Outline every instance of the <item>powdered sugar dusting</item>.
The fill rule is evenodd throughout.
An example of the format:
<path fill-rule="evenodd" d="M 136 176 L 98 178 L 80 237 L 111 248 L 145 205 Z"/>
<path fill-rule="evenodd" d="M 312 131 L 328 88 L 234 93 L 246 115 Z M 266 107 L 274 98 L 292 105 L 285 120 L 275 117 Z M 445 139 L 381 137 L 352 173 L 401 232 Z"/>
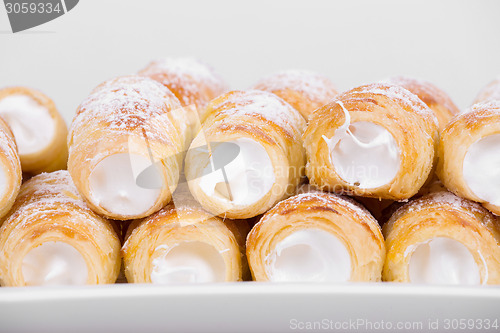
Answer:
<path fill-rule="evenodd" d="M 287 211 L 301 205 L 306 202 L 314 201 L 316 205 L 306 208 L 312 210 L 316 207 L 330 207 L 341 206 L 346 208 L 356 215 L 357 218 L 361 220 L 370 219 L 374 225 L 378 226 L 378 223 L 368 210 L 357 202 L 350 198 L 333 193 L 323 192 L 310 186 L 300 187 L 298 192 L 307 191 L 307 192 L 297 194 L 287 199 L 280 202 L 267 213 L 265 215 L 265 219 L 270 219 L 279 214 L 283 211 Z"/>
<path fill-rule="evenodd" d="M 448 191 L 440 191 L 429 194 L 425 196 L 409 202 L 398 209 L 393 215 L 389 221 L 394 222 L 402 216 L 408 213 L 415 212 L 432 207 L 445 208 L 442 206 L 446 206 L 454 210 L 462 212 L 467 214 L 473 218 L 478 220 L 479 222 L 488 227 L 497 223 L 494 216 L 486 209 L 479 204 L 475 202 L 459 197 Z"/>
<path fill-rule="evenodd" d="M 220 104 L 214 107 L 218 110 L 217 115 L 230 116 L 234 116 L 245 115 L 253 117 L 260 117 L 275 124 L 280 127 L 285 131 L 295 136 L 299 137 L 305 127 L 305 123 L 300 113 L 280 98 L 273 94 L 265 91 L 253 90 L 240 92 L 231 95 Z"/>
<path fill-rule="evenodd" d="M 332 82 L 326 77 L 314 72 L 305 70 L 289 70 L 280 72 L 267 77 L 258 82 L 253 88 L 256 89 L 272 92 L 289 89 L 299 92 L 307 98 L 311 100 L 324 100 L 326 101 L 332 98 L 336 95 L 336 90 Z"/>
<path fill-rule="evenodd" d="M 468 117 L 472 117 L 485 118 L 491 115 L 496 115 L 500 114 L 500 100 L 488 100 L 486 101 L 477 103 L 473 105 L 467 109 L 463 112 L 463 116 Z"/>
<path fill-rule="evenodd" d="M 500 77 L 497 78 L 497 79 L 491 82 L 485 87 L 480 91 L 475 99 L 474 104 L 481 102 L 496 101 L 494 100 L 500 101 Z"/>
<path fill-rule="evenodd" d="M 387 97 L 390 99 L 398 101 L 402 103 L 416 112 L 425 118 L 429 118 L 433 120 L 437 127 L 438 122 L 436 117 L 432 110 L 421 100 L 417 96 L 406 89 L 400 86 L 392 84 L 379 83 L 375 83 L 356 88 L 348 92 L 348 93 L 356 95 L 357 94 L 363 94 L 368 93 L 382 95 Z"/>
<path fill-rule="evenodd" d="M 447 94 L 442 90 L 437 87 L 431 83 L 427 81 L 409 77 L 397 76 L 399 77 L 394 77 L 387 80 L 385 82 L 394 84 L 399 85 L 408 90 L 419 97 L 423 101 L 427 104 L 429 99 L 433 100 L 438 103 L 442 105 L 452 114 L 456 114 L 460 113 L 460 111 Z"/>
<path fill-rule="evenodd" d="M 195 58 L 164 58 L 153 61 L 138 74 L 148 76 L 158 81 L 173 91 L 179 99 L 183 106 L 196 105 L 200 110 L 204 108 L 209 101 L 227 90 L 227 86 L 224 80 L 207 64 Z"/>
<path fill-rule="evenodd" d="M 216 90 L 223 91 L 226 89 L 226 85 L 219 75 L 214 70 L 212 67 L 196 58 L 188 57 L 182 57 L 178 58 L 165 58 L 152 61 L 145 69 L 140 72 L 143 75 L 147 75 L 159 72 L 165 72 L 180 76 L 186 75 L 199 82 L 211 87 Z"/>
<path fill-rule="evenodd" d="M 54 213 L 60 213 L 71 210 L 71 214 L 82 214 L 86 217 L 79 219 L 72 219 L 72 223 L 81 222 L 89 225 L 93 225 L 101 228 L 99 224 L 103 220 L 98 216 L 88 207 L 80 196 L 67 171 L 63 170 L 50 173 L 42 173 L 32 178 L 21 186 L 21 189 L 12 210 L 4 221 L 5 226 L 10 221 L 23 217 L 15 226 L 16 229 L 21 229 L 27 224 L 31 223 L 33 219 L 38 220 L 44 219 L 51 220 Z"/>
<path fill-rule="evenodd" d="M 113 131 L 124 132 L 143 127 L 148 133 L 148 137 L 160 140 L 165 136 L 164 129 L 170 127 L 168 117 L 163 116 L 170 110 L 182 107 L 176 97 L 165 87 L 159 83 L 149 78 L 137 76 L 128 76 L 107 81 L 96 88 L 80 106 L 70 128 L 70 136 L 78 135 L 79 129 L 94 123 L 98 123 Z M 155 117 L 155 122 L 150 120 Z"/>

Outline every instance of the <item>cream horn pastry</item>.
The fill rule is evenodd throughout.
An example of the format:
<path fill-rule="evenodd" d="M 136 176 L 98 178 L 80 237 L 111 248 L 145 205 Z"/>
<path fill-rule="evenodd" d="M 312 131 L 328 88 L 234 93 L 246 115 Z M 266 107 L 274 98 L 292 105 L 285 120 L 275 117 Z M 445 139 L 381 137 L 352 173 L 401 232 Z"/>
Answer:
<path fill-rule="evenodd" d="M 458 284 L 465 285 L 500 284 L 500 220 L 480 205 L 474 202 L 458 197 L 447 191 L 433 193 L 410 202 L 398 209 L 383 227 L 383 231 L 386 241 L 387 255 L 383 272 L 383 279 L 387 281 L 420 283 L 425 284 Z"/>
<path fill-rule="evenodd" d="M 149 283 L 160 284 L 183 283 L 203 283 L 241 281 L 249 276 L 245 255 L 245 239 L 249 228 L 245 221 L 234 221 L 227 219 L 223 220 L 205 211 L 191 196 L 187 187 L 185 191 L 177 190 L 174 194 L 173 201 L 159 211 L 143 219 L 137 220 L 130 225 L 125 244 L 122 249 L 125 267 L 125 274 L 129 283 Z"/>
<path fill-rule="evenodd" d="M 145 217 L 160 209 L 169 202 L 178 181 L 187 140 L 191 134 L 186 113 L 173 93 L 156 81 L 146 77 L 136 76 L 128 76 L 110 80 L 98 86 L 79 107 L 70 129 L 68 142 L 69 148 L 68 169 L 76 186 L 91 208 L 98 213 L 107 217 L 122 220 Z"/>
<path fill-rule="evenodd" d="M 396 84 L 401 86 L 417 96 L 434 112 L 439 124 L 439 130 L 442 131 L 451 119 L 453 117 L 461 112 L 460 110 L 445 92 L 433 84 L 427 81 L 401 76 L 389 78 L 388 82 Z"/>
<path fill-rule="evenodd" d="M 0 118 L 0 218 L 6 215 L 12 207 L 21 187 L 22 177 L 21 165 L 14 137 L 8 125 Z"/>
<path fill-rule="evenodd" d="M 452 120 L 441 134 L 438 155 L 439 162 L 437 166 L 437 173 L 440 179 L 449 190 L 462 197 L 481 203 L 495 214 L 500 215 L 500 100 L 476 104 Z"/>
<path fill-rule="evenodd" d="M 388 83 L 393 83 L 401 86 L 419 97 L 434 113 L 438 121 L 439 127 L 439 133 L 443 130 L 451 119 L 456 115 L 460 113 L 460 109 L 456 106 L 449 96 L 442 90 L 433 84 L 427 81 L 401 76 L 390 78 Z M 431 186 L 437 179 L 434 168 L 423 187 L 420 188 L 419 195 L 423 195 L 425 193 L 431 191 L 427 187 Z"/>
<path fill-rule="evenodd" d="M 227 85 L 211 66 L 201 61 L 194 58 L 184 57 L 178 58 L 164 58 L 152 61 L 143 70 L 139 71 L 139 75 L 145 75 L 161 83 L 174 93 L 184 107 L 195 106 L 198 111 L 200 124 L 205 118 L 205 109 L 209 101 L 222 94 L 227 90 Z"/>
<path fill-rule="evenodd" d="M 380 281 L 382 268 L 385 257 L 385 245 L 379 225 L 369 212 L 353 200 L 336 194 L 317 191 L 312 191 L 298 194 L 280 202 L 266 213 L 251 231 L 247 239 L 247 256 L 254 281 L 286 282 L 336 282 L 359 281 Z"/>
<path fill-rule="evenodd" d="M 277 96 L 268 92 L 254 90 L 252 91 L 233 91 L 223 95 L 212 101 L 207 108 L 208 117 L 200 131 L 193 141 L 185 159 L 185 172 L 191 192 L 196 200 L 206 209 L 215 215 L 236 219 L 250 218 L 265 212 L 281 199 L 292 194 L 303 178 L 305 159 L 305 152 L 302 146 L 301 133 L 306 124 L 299 112 Z"/>
<path fill-rule="evenodd" d="M 402 87 L 390 84 L 376 83 L 355 88 L 339 95 L 330 103 L 315 111 L 303 136 L 308 160 L 306 172 L 311 184 L 315 185 L 324 190 L 382 199 L 405 200 L 417 193 L 427 180 L 434 166 L 435 149 L 438 139 L 438 128 L 436 116 L 418 97 Z"/>
<path fill-rule="evenodd" d="M 15 138 L 23 172 L 34 174 L 49 172 L 66 168 L 68 154 L 66 142 L 67 136 L 67 125 L 52 100 L 44 94 L 36 90 L 24 87 L 11 87 L 0 90 L 0 115 L 10 127 Z"/>
<path fill-rule="evenodd" d="M 57 171 L 52 173 L 44 173 L 34 177 L 22 185 L 21 190 L 10 213 L 4 218 L 0 231 L 0 282 L 2 286 L 68 285 L 101 284 L 116 282 L 120 267 L 120 241 L 111 222 L 100 217 L 88 208 L 76 190 L 67 171 Z"/>
<path fill-rule="evenodd" d="M 300 112 L 306 120 L 310 117 L 313 111 L 326 104 L 338 94 L 334 84 L 326 77 L 320 74 L 311 71 L 301 70 L 288 70 L 273 74 L 259 81 L 253 88 L 270 92 L 276 94 Z"/>
<path fill-rule="evenodd" d="M 482 103 L 480 102 L 499 101 L 500 99 L 500 77 L 498 77 L 498 78 L 489 83 L 489 84 L 482 89 L 481 90 L 476 97 L 473 104 Z"/>

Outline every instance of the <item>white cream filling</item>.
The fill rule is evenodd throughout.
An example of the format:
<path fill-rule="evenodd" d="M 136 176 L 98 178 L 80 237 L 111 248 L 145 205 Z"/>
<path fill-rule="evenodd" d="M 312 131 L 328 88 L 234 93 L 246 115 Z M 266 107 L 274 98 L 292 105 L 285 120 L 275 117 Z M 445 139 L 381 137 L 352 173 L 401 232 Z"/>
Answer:
<path fill-rule="evenodd" d="M 86 262 L 80 252 L 70 245 L 66 243 L 57 241 L 58 242 L 46 242 L 28 252 L 23 259 L 22 266 L 22 272 L 24 279 L 26 285 L 36 286 L 43 285 L 82 285 L 86 284 L 88 277 L 88 270 Z"/>
<path fill-rule="evenodd" d="M 472 192 L 481 199 L 493 205 L 500 206 L 500 134 L 494 134 L 481 139 L 472 144 L 469 148 L 465 156 L 463 163 L 463 177 Z"/>
<path fill-rule="evenodd" d="M 204 169 L 200 179 L 199 185 L 202 191 L 207 195 L 225 202 L 230 202 L 235 205 L 251 205 L 259 200 L 270 191 L 275 181 L 274 169 L 271 160 L 264 147 L 253 139 L 242 138 L 227 142 L 239 145 L 239 152 L 236 157 L 222 168 L 219 168 L 214 171 L 214 164 L 217 164 L 217 158 L 224 159 L 224 145 L 219 145 L 212 148 L 212 154 L 210 158 L 210 162 Z"/>
<path fill-rule="evenodd" d="M 200 241 L 183 241 L 170 248 L 163 245 L 158 247 L 155 251 L 165 251 L 165 253 L 154 259 L 152 263 L 153 268 L 150 276 L 151 282 L 157 284 L 180 283 L 200 283 L 225 282 L 226 269 L 223 257 L 214 246 Z"/>
<path fill-rule="evenodd" d="M 335 236 L 323 230 L 317 229 L 304 229 L 293 233 L 278 243 L 276 247 L 265 259 L 266 270 L 269 280 L 275 282 L 345 282 L 350 280 L 351 274 L 351 259 L 348 251 L 344 244 Z"/>
<path fill-rule="evenodd" d="M 147 211 L 156 203 L 161 192 L 161 188 L 163 183 L 163 177 L 160 169 L 151 160 L 144 156 L 136 154 L 121 153 L 111 155 L 106 157 L 99 162 L 92 171 L 90 175 L 89 180 L 91 199 L 94 204 L 103 208 L 110 213 L 126 216 L 134 216 L 139 215 Z M 137 178 L 145 169 L 149 169 L 146 176 L 149 180 L 142 180 L 149 185 L 154 183 L 158 186 L 146 186 L 137 182 Z"/>
<path fill-rule="evenodd" d="M 399 171 L 400 165 L 400 153 L 399 148 L 392 134 L 382 126 L 369 122 L 361 121 L 350 124 L 350 115 L 341 102 L 337 101 L 344 111 L 346 122 L 336 130 L 333 137 L 329 138 L 322 136 L 327 144 L 330 152 L 330 161 L 341 178 L 348 183 L 363 189 L 376 188 L 391 182 Z"/>
<path fill-rule="evenodd" d="M 39 104 L 29 96 L 17 94 L 8 96 L 0 100 L 0 115 L 9 125 L 14 135 L 20 156 L 38 152 L 45 149 L 51 142 L 55 134 L 55 124 L 47 108 Z"/>
<path fill-rule="evenodd" d="M 481 283 L 479 268 L 468 248 L 459 241 L 445 237 L 436 237 L 415 245 L 407 249 L 405 255 L 411 254 L 409 265 L 409 275 L 411 283 L 432 284 L 471 285 L 477 285 Z"/>

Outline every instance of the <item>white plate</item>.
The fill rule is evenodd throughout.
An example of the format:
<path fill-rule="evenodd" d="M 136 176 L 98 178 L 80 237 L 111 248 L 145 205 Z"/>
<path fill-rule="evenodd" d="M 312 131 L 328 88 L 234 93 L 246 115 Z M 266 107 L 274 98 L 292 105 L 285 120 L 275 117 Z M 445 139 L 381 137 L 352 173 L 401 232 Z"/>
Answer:
<path fill-rule="evenodd" d="M 17 288 L 0 288 L 0 332 L 278 332 L 313 331 L 314 326 L 319 331 L 401 331 L 401 324 L 409 331 L 422 332 L 466 328 L 459 331 L 500 331 L 494 327 L 495 321 L 500 325 L 500 287 L 456 287 L 403 285 L 386 283 L 333 285 L 327 284 L 275 284 L 246 282 L 225 284 L 160 286 L 119 284 L 104 286 L 44 288 L 35 287 Z"/>

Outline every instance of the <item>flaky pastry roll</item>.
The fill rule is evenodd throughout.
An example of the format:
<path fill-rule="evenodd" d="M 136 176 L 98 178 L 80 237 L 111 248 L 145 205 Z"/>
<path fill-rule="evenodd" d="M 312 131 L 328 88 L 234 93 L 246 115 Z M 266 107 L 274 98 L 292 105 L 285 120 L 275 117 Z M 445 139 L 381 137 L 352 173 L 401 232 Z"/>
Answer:
<path fill-rule="evenodd" d="M 291 195 L 301 181 L 304 172 L 305 152 L 302 146 L 301 134 L 305 124 L 303 117 L 287 103 L 272 93 L 255 90 L 251 91 L 233 91 L 223 95 L 212 101 L 207 108 L 208 117 L 200 131 L 193 141 L 185 159 L 185 172 L 191 192 L 196 200 L 206 209 L 215 215 L 237 219 L 249 218 L 263 213 L 284 197 Z"/>
<path fill-rule="evenodd" d="M 4 286 L 63 285 L 102 284 L 115 282 L 119 272 L 121 262 L 120 255 L 120 242 L 111 222 L 98 216 L 88 208 L 76 190 L 67 171 L 58 171 L 51 173 L 44 173 L 34 177 L 22 185 L 21 190 L 10 213 L 4 218 L 0 231 L 0 283 Z"/>
<path fill-rule="evenodd" d="M 22 180 L 22 176 L 21 165 L 14 137 L 8 125 L 0 118 L 0 218 L 6 215 L 11 208 L 19 192 Z"/>
<path fill-rule="evenodd" d="M 10 127 L 14 135 L 23 171 L 33 175 L 43 172 L 49 172 L 66 168 L 68 154 L 66 142 L 67 136 L 67 125 L 52 100 L 44 94 L 36 90 L 25 87 L 10 87 L 0 90 L 0 115 Z"/>
<path fill-rule="evenodd" d="M 384 240 L 378 223 L 367 210 L 351 199 L 331 193 L 309 190 L 309 192 L 301 193 L 282 201 L 268 211 L 252 229 L 247 239 L 247 256 L 253 278 L 257 281 L 290 282 L 335 282 L 358 281 L 380 281 L 385 252 Z"/>
<path fill-rule="evenodd" d="M 454 193 L 462 197 L 479 202 L 496 214 L 500 216 L 500 100 L 476 104 L 452 120 L 441 134 L 440 142 L 438 150 L 438 157 L 437 174 L 445 186 Z"/>
<path fill-rule="evenodd" d="M 476 97 L 473 104 L 481 103 L 485 102 L 494 101 L 500 101 L 500 77 L 491 82 L 486 86 L 482 89 L 480 91 Z"/>
<path fill-rule="evenodd" d="M 434 112 L 439 124 L 439 130 L 442 131 L 454 115 L 460 114 L 460 110 L 445 92 L 430 82 L 413 78 L 399 76 L 388 79 L 388 82 L 396 84 L 401 86 L 417 96 Z"/>
<path fill-rule="evenodd" d="M 245 255 L 245 241 L 249 228 L 246 221 L 234 221 L 227 219 L 223 220 L 208 213 L 192 198 L 187 188 L 175 190 L 173 201 L 161 210 L 143 219 L 134 221 L 130 226 L 127 235 L 126 241 L 122 249 L 125 267 L 125 274 L 129 283 L 151 283 L 158 284 L 181 283 L 200 283 L 240 281 L 249 277 L 248 266 Z"/>
<path fill-rule="evenodd" d="M 308 160 L 306 172 L 311 184 L 315 185 L 324 190 L 382 199 L 401 200 L 407 199 L 414 195 L 426 181 L 433 167 L 438 134 L 437 120 L 432 111 L 415 95 L 397 85 L 377 83 L 355 88 L 339 95 L 330 103 L 315 111 L 303 136 Z"/>
<path fill-rule="evenodd" d="M 140 71 L 138 75 L 145 75 L 161 83 L 174 93 L 184 107 L 188 107 L 194 105 L 198 111 L 200 124 L 206 117 L 205 110 L 209 101 L 222 94 L 227 90 L 227 85 L 223 79 L 219 76 L 211 66 L 194 58 L 164 58 L 153 61 Z"/>
<path fill-rule="evenodd" d="M 109 80 L 98 86 L 79 107 L 70 129 L 68 141 L 69 149 L 68 169 L 76 186 L 91 208 L 98 213 L 111 218 L 122 220 L 145 217 L 158 210 L 169 202 L 178 181 L 187 140 L 191 134 L 187 114 L 174 94 L 158 82 L 146 77 L 130 76 Z"/>
<path fill-rule="evenodd" d="M 331 80 L 324 76 L 311 71 L 301 70 L 288 70 L 268 76 L 259 81 L 253 88 L 254 89 L 267 91 L 276 94 L 300 112 L 307 121 L 313 111 L 326 104 L 334 97 L 338 94 L 337 90 Z"/>
<path fill-rule="evenodd" d="M 433 193 L 410 202 L 398 209 L 383 227 L 384 234 L 386 241 L 387 255 L 383 272 L 383 280 L 388 281 L 437 284 L 500 284 L 500 220 L 478 204 L 468 200 L 460 198 L 447 191 Z"/>

